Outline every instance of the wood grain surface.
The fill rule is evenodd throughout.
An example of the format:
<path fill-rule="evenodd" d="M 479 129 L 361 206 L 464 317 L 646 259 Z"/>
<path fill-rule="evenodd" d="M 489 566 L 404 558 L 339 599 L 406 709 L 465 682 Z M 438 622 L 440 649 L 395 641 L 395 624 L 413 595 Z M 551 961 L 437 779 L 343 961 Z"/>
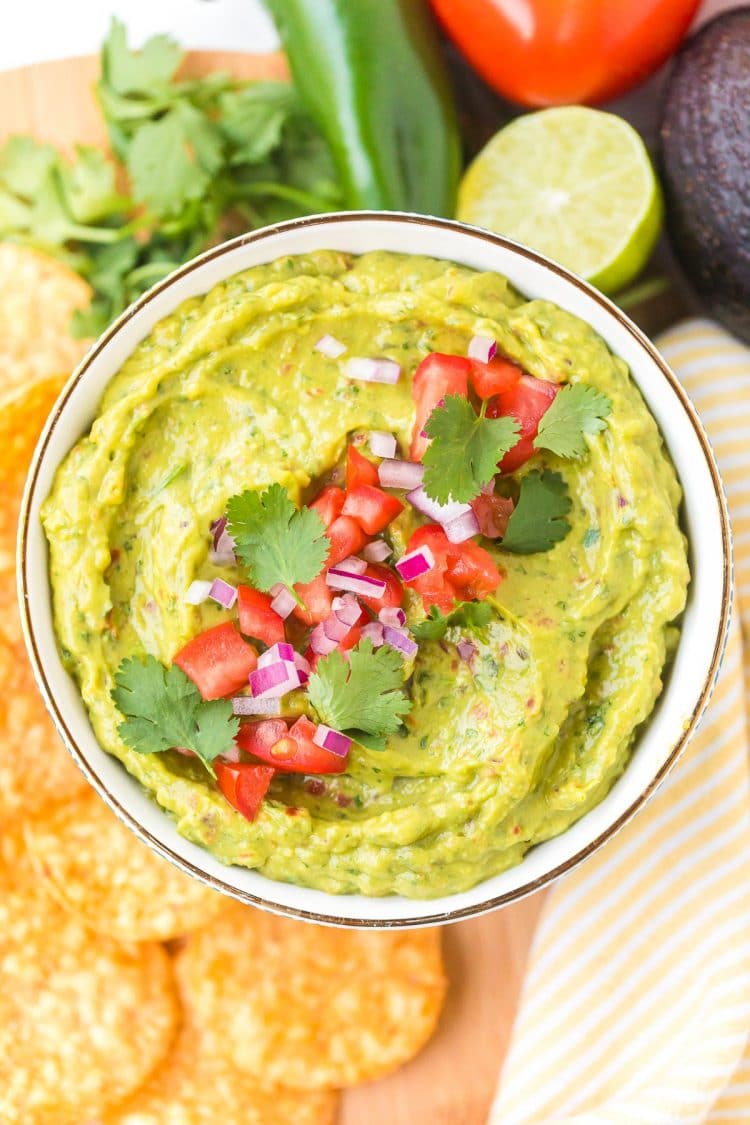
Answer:
<path fill-rule="evenodd" d="M 448 1001 L 436 1036 L 417 1058 L 391 1078 L 344 1093 L 339 1125 L 372 1125 L 378 1121 L 393 1125 L 478 1125 L 484 1123 L 508 1040 L 533 929 L 544 897 L 538 894 L 514 906 L 444 930 L 445 955 L 451 983 Z M 30 133 L 72 152 L 76 143 L 105 144 L 105 130 L 91 91 L 99 67 L 95 57 L 44 63 L 0 74 L 0 142 L 12 133 Z M 286 72 L 280 55 L 255 56 L 218 52 L 194 52 L 188 57 L 185 69 L 192 76 L 223 68 L 242 78 L 281 77 Z"/>

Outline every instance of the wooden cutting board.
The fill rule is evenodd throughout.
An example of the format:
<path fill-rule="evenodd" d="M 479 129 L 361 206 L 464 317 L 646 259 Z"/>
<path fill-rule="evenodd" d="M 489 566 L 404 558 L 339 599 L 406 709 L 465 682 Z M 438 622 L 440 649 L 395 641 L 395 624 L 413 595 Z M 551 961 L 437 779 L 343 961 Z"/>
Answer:
<path fill-rule="evenodd" d="M 438 1032 L 424 1051 L 391 1078 L 344 1093 L 339 1125 L 370 1125 L 381 1120 L 391 1125 L 481 1125 L 485 1120 L 507 1044 L 531 938 L 544 895 L 540 893 L 518 904 L 481 918 L 444 928 L 444 945 L 451 988 Z M 96 58 L 83 58 L 36 65 L 0 74 L 0 142 L 13 133 L 31 134 L 71 151 L 76 143 L 105 144 L 105 131 L 91 89 L 99 68 Z M 240 78 L 264 78 L 285 76 L 285 63 L 280 55 L 257 56 L 218 52 L 199 52 L 189 55 L 185 71 L 193 76 L 220 69 L 228 70 Z"/>

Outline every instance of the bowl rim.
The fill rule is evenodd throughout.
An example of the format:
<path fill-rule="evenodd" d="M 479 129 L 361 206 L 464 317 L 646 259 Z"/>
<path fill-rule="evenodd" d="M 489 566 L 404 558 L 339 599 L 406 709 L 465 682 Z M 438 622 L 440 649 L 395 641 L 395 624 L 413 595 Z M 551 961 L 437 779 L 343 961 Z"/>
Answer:
<path fill-rule="evenodd" d="M 732 603 L 733 578 L 731 525 L 724 486 L 708 435 L 685 389 L 652 342 L 621 309 L 597 289 L 546 256 L 501 235 L 455 220 L 404 212 L 384 212 L 361 210 L 306 216 L 254 230 L 217 245 L 179 267 L 140 296 L 99 336 L 71 374 L 46 422 L 32 458 L 20 510 L 17 545 L 17 585 L 23 635 L 33 672 L 47 709 L 67 749 L 94 788 L 124 825 L 166 860 L 214 890 L 261 909 L 297 919 L 333 926 L 363 929 L 404 929 L 446 924 L 485 914 L 535 893 L 578 866 L 611 839 L 646 804 L 676 764 L 698 726 L 712 694 L 727 645 Z M 649 356 L 676 395 L 693 428 L 709 470 L 719 512 L 722 540 L 722 585 L 721 610 L 710 664 L 695 706 L 664 762 L 627 808 L 590 842 L 552 868 L 508 891 L 473 904 L 428 914 L 384 919 L 360 919 L 288 905 L 254 894 L 199 868 L 152 833 L 124 807 L 89 762 L 68 725 L 49 682 L 31 618 L 27 574 L 30 515 L 38 479 L 51 437 L 71 396 L 94 360 L 132 318 L 173 284 L 216 258 L 274 235 L 307 227 L 360 221 L 414 224 L 471 236 L 518 255 L 553 272 L 601 306 Z M 333 904 L 338 896 L 330 894 L 326 896 Z"/>

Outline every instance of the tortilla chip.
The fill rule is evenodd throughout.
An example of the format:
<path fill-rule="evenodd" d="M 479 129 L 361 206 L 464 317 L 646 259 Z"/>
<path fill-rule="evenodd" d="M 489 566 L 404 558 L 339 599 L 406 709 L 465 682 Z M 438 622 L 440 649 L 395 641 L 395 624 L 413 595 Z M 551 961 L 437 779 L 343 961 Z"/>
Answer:
<path fill-rule="evenodd" d="M 0 826 L 4 827 L 17 818 L 34 815 L 58 803 L 69 801 L 87 790 L 87 782 L 67 751 L 49 717 L 35 682 L 24 646 L 10 642 L 0 633 L 0 769 Z"/>
<path fill-rule="evenodd" d="M 91 297 L 90 286 L 68 267 L 50 256 L 28 247 L 12 243 L 0 243 L 0 394 L 62 372 L 71 373 L 88 348 L 91 340 L 75 340 L 70 334 L 70 323 L 74 310 L 87 307 Z"/>
<path fill-rule="evenodd" d="M 15 561 L 17 530 L 22 496 L 32 456 L 40 434 L 67 376 L 56 375 L 18 391 L 0 402 L 0 479 L 2 483 L 2 493 L 0 497 L 0 616 L 6 636 L 15 642 L 23 640 L 17 602 Z M 0 305 L 0 320 L 3 312 Z"/>
<path fill-rule="evenodd" d="M 263 1087 L 254 1079 L 237 1071 L 227 1054 L 225 1041 L 215 1044 L 188 1023 L 182 1030 L 171 1053 L 146 1084 L 123 1105 L 86 1125 L 332 1125 L 335 1115 L 337 1096 L 329 1091 L 294 1091 L 277 1086 Z"/>
<path fill-rule="evenodd" d="M 237 1067 L 266 1081 L 301 1089 L 339 1087 L 373 1079 L 394 1070 L 416 1054 L 432 1034 L 441 1011 L 446 985 L 441 959 L 439 930 L 384 932 L 331 929 L 283 918 L 233 903 L 215 921 L 189 937 L 174 963 L 185 1007 L 198 1027 L 221 1038 Z"/>
<path fill-rule="evenodd" d="M 15 848 L 14 861 L 0 872 L 0 1120 L 5 1125 L 79 1125 L 85 1116 L 98 1115 L 139 1088 L 169 1051 L 176 1030 L 178 1007 L 170 961 L 165 949 L 156 943 L 122 944 L 95 934 L 79 920 L 61 909 L 42 889 L 31 866 Z M 7 838 L 2 849 L 7 863 L 10 849 Z"/>
<path fill-rule="evenodd" d="M 170 940 L 210 921 L 227 902 L 222 895 L 183 873 L 154 852 L 123 825 L 96 793 L 92 791 L 73 802 L 68 802 L 44 818 L 28 822 L 24 829 L 32 863 L 48 890 L 62 906 L 76 914 L 94 930 L 122 941 Z"/>

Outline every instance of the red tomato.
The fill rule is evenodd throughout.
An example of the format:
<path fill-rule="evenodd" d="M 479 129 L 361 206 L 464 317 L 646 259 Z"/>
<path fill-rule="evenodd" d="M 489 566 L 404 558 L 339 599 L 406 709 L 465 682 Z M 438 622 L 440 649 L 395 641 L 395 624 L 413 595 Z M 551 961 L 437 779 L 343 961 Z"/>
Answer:
<path fill-rule="evenodd" d="M 509 389 L 516 384 L 523 373 L 521 368 L 510 361 L 500 357 L 496 357 L 488 363 L 473 360 L 471 376 L 472 384 L 477 395 L 482 399 L 488 399 Z"/>
<path fill-rule="evenodd" d="M 271 608 L 272 599 L 270 595 L 262 593 L 248 586 L 240 585 L 238 589 L 238 606 L 240 629 L 243 634 L 261 641 L 269 647 L 285 640 L 284 620 Z"/>
<path fill-rule="evenodd" d="M 398 574 L 389 567 L 379 564 L 369 564 L 364 573 L 369 577 L 386 582 L 386 588 L 381 599 L 360 595 L 359 600 L 377 613 L 383 608 L 400 607 L 403 601 L 404 589 Z"/>
<path fill-rule="evenodd" d="M 434 605 L 445 614 L 452 609 L 456 600 L 471 600 L 494 592 L 501 580 L 501 576 L 488 552 L 470 540 L 460 544 L 451 544 L 442 528 L 434 524 L 428 524 L 416 530 L 408 542 L 407 553 L 427 545 L 435 558 L 435 566 L 425 574 L 407 584 L 421 594 L 425 610 Z"/>
<path fill-rule="evenodd" d="M 379 486 L 378 468 L 353 446 L 349 444 L 347 452 L 346 487 L 350 491 L 362 485 Z"/>
<path fill-rule="evenodd" d="M 345 494 L 342 488 L 332 485 L 325 487 L 309 506 L 319 514 L 327 529 L 341 513 L 345 498 Z"/>
<path fill-rule="evenodd" d="M 361 485 L 348 490 L 342 514 L 354 518 L 368 535 L 374 535 L 383 530 L 404 510 L 404 504 L 395 497 L 371 485 Z"/>
<path fill-rule="evenodd" d="M 294 588 L 306 608 L 296 605 L 292 613 L 307 626 L 318 624 L 330 616 L 334 592 L 327 584 L 324 571 L 311 582 L 306 584 L 296 584 Z"/>
<path fill-rule="evenodd" d="M 522 104 L 536 107 L 572 103 L 597 103 L 618 96 L 645 79 L 674 52 L 685 35 L 698 8 L 700 0 L 431 0 L 433 7 L 449 35 L 484 79 L 502 95 Z"/>
<path fill-rule="evenodd" d="M 249 722 L 241 724 L 236 740 L 240 749 L 249 754 L 268 761 L 268 755 L 272 746 L 288 734 L 288 725 L 284 719 L 276 718 Z"/>
<path fill-rule="evenodd" d="M 362 635 L 362 626 L 359 624 L 353 626 L 338 644 L 338 649 L 343 652 L 349 651 L 357 645 Z"/>
<path fill-rule="evenodd" d="M 415 373 L 412 385 L 412 393 L 416 407 L 416 415 L 410 451 L 411 460 L 420 461 L 430 441 L 421 435 L 426 423 L 434 408 L 447 396 L 456 394 L 466 396 L 468 392 L 468 382 L 472 367 L 472 361 L 466 357 L 437 353 L 431 353 L 420 363 Z"/>
<path fill-rule="evenodd" d="M 327 562 L 328 567 L 334 566 L 349 556 L 357 553 L 365 545 L 367 537 L 359 521 L 343 509 L 345 513 L 340 516 L 331 524 L 326 533 L 331 545 Z"/>
<path fill-rule="evenodd" d="M 525 463 L 534 453 L 533 441 L 537 434 L 539 422 L 560 389 L 557 384 L 524 374 L 514 386 L 491 400 L 487 408 L 487 417 L 512 416 L 518 420 L 521 434 L 517 443 L 503 458 L 499 466 L 502 473 L 510 473 Z"/>
<path fill-rule="evenodd" d="M 243 640 L 231 622 L 227 622 L 209 629 L 194 638 L 174 657 L 174 661 L 195 683 L 204 699 L 209 700 L 221 698 L 232 694 L 247 685 L 250 673 L 257 667 L 257 650 Z"/>
<path fill-rule="evenodd" d="M 501 538 L 505 533 L 509 519 L 514 507 L 512 500 L 493 493 L 488 494 L 483 493 L 471 501 L 471 506 L 479 523 L 481 535 L 491 539 Z"/>
<path fill-rule="evenodd" d="M 249 724 L 243 727 L 238 741 L 242 748 L 274 766 L 280 772 L 305 773 L 338 773 L 344 771 L 346 764 L 345 760 L 312 742 L 317 726 L 302 715 L 288 731 L 285 723 L 281 723 L 284 729 L 277 740 L 270 745 L 265 731 L 259 736 L 251 732 L 253 727 L 269 726 L 270 721 Z M 250 734 L 242 735 L 245 730 L 251 730 Z"/>
<path fill-rule="evenodd" d="M 251 822 L 255 819 L 275 772 L 272 767 L 247 763 L 226 763 L 215 760 L 214 765 L 218 786 L 229 803 Z"/>

